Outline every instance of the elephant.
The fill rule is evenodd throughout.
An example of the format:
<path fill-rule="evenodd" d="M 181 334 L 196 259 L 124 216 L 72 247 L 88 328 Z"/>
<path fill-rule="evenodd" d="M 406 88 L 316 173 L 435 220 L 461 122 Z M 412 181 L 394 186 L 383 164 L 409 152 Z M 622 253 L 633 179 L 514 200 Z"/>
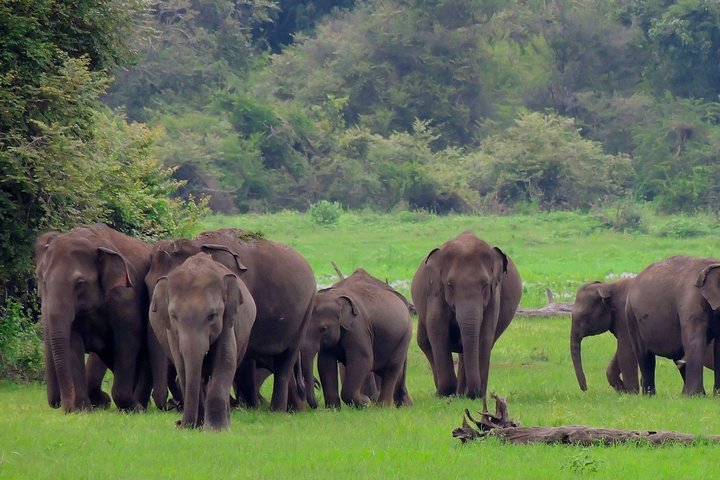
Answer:
<path fill-rule="evenodd" d="M 151 266 L 145 281 L 148 291 L 151 295 L 159 278 L 166 275 L 189 257 L 201 252 L 207 253 L 243 280 L 255 302 L 257 311 L 256 319 L 252 329 L 246 354 L 236 374 L 236 390 L 248 406 L 257 408 L 259 395 L 255 377 L 256 367 L 266 368 L 274 373 L 274 383 L 270 409 L 280 411 L 303 409 L 305 396 L 298 359 L 301 341 L 305 333 L 315 297 L 315 277 L 309 264 L 299 253 L 290 247 L 238 229 L 229 228 L 199 234 L 194 240 L 184 239 L 158 242 L 153 248 Z M 167 360 L 152 347 L 153 389 L 165 392 Z"/>
<path fill-rule="evenodd" d="M 583 285 L 578 289 L 572 311 L 570 342 L 570 350 L 577 380 L 582 391 L 587 390 L 587 383 L 582 364 L 581 343 L 584 337 L 596 335 L 609 331 L 617 338 L 616 351 L 607 367 L 606 374 L 609 384 L 619 392 L 638 393 L 639 389 L 638 363 L 634 355 L 628 330 L 625 309 L 628 288 L 633 279 L 626 278 L 613 282 L 595 282 Z"/>
<path fill-rule="evenodd" d="M 433 249 L 420 264 L 411 284 L 412 299 L 418 314 L 417 342 L 428 360 L 432 370 L 437 394 L 441 396 L 464 395 L 472 399 L 479 398 L 485 399 L 492 347 L 510 323 L 519 304 L 522 292 L 522 285 L 519 273 L 511 259 L 497 247 L 493 247 L 470 232 L 466 231 Z M 457 378 L 454 369 L 452 352 L 460 353 Z"/>
<path fill-rule="evenodd" d="M 44 325 L 45 369 L 48 403 L 55 408 L 62 406 L 65 413 L 91 409 L 92 404 L 108 404 L 100 388 L 105 365 L 114 372 L 112 398 L 119 409 L 125 411 L 139 411 L 144 409 L 148 399 L 134 391 L 146 361 L 145 344 L 147 323 L 148 297 L 142 281 L 148 271 L 150 259 L 150 247 L 141 241 L 120 233 L 102 223 L 74 229 L 68 232 L 49 232 L 40 236 L 35 243 L 36 274 L 41 302 L 41 314 Z M 86 352 L 96 352 L 98 359 L 91 357 L 87 375 L 84 356 Z M 99 359 L 102 363 L 93 365 Z"/>
<path fill-rule="evenodd" d="M 362 269 L 358 269 L 349 276 L 330 287 L 318 292 L 307 332 L 302 344 L 301 353 L 305 385 L 313 385 L 313 362 L 318 356 L 318 372 L 327 408 L 340 408 L 340 398 L 345 404 L 359 407 L 369 405 L 372 399 L 364 392 L 374 387 L 376 374 L 379 381 L 379 393 L 377 401 L 380 405 L 412 406 L 412 399 L 406 388 L 407 353 L 412 332 L 412 325 L 407 302 L 403 296 Z M 338 362 L 346 366 L 340 395 L 338 395 Z M 308 388 L 308 402 L 312 408 L 318 407 L 313 388 Z"/>
<path fill-rule="evenodd" d="M 180 426 L 194 428 L 204 425 L 213 430 L 229 429 L 230 393 L 237 368 L 246 351 L 251 329 L 255 321 L 256 310 L 255 303 L 247 288 L 237 275 L 215 261 L 207 253 L 198 253 L 170 272 L 167 277 L 161 277 L 156 284 L 151 302 L 149 320 L 156 337 L 167 356 L 172 358 L 178 372 L 185 402 Z"/>
<path fill-rule="evenodd" d="M 703 360 L 709 344 L 713 340 L 713 364 L 717 364 L 720 353 L 720 344 L 717 340 L 720 333 L 718 317 L 720 306 L 720 260 L 712 258 L 697 258 L 686 256 L 675 256 L 652 264 L 639 273 L 628 288 L 626 306 L 627 324 L 633 351 L 640 366 L 642 393 L 655 394 L 655 356 L 659 355 L 676 361 L 680 366 L 685 380 L 682 392 L 687 395 L 704 394 L 703 377 Z M 720 393 L 720 369 L 716 369 L 714 377 L 714 393 Z"/>

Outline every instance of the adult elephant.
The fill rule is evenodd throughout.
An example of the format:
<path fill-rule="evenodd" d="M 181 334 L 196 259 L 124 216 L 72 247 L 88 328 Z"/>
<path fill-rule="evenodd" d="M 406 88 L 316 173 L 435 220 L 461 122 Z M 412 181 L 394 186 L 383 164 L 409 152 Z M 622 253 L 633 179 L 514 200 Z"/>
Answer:
<path fill-rule="evenodd" d="M 90 385 L 99 387 L 104 371 L 103 363 L 114 372 L 112 399 L 120 410 L 133 411 L 142 410 L 147 400 L 135 398 L 134 389 L 139 376 L 146 336 L 148 301 L 143 279 L 149 268 L 150 247 L 141 241 L 122 234 L 105 225 L 98 224 L 75 229 L 67 233 L 55 232 L 46 233 L 37 239 L 35 247 L 36 273 L 41 304 L 41 313 L 44 325 L 45 363 L 48 403 L 55 408 L 62 406 L 66 413 L 90 409 L 93 403 L 106 403 L 103 399 L 93 400 L 89 397 L 84 358 L 85 352 L 95 352 L 102 362 L 87 368 L 91 374 Z"/>
<path fill-rule="evenodd" d="M 438 396 L 448 396 L 453 394 L 466 395 L 471 398 L 485 397 L 487 385 L 491 350 L 495 342 L 511 322 L 520 300 L 522 291 L 520 275 L 510 258 L 497 247 L 493 247 L 470 232 L 464 232 L 431 251 L 421 263 L 413 278 L 411 287 L 413 302 L 418 313 L 417 342 L 431 365 Z M 460 383 L 456 376 L 453 365 L 452 352 L 461 353 Z"/>
<path fill-rule="evenodd" d="M 348 405 L 363 406 L 370 404 L 371 400 L 363 388 L 369 383 L 373 386 L 376 374 L 380 384 L 378 403 L 382 405 L 411 406 L 413 401 L 406 388 L 406 373 L 407 353 L 412 332 L 412 327 L 407 300 L 388 285 L 372 276 L 362 269 L 358 269 L 352 274 L 328 288 L 319 291 L 301 351 L 305 383 L 308 387 L 308 401 L 311 407 L 316 408 L 317 403 L 312 386 L 314 381 L 313 372 L 314 358 L 318 355 L 318 370 L 327 408 L 340 408 L 340 399 Z M 341 394 L 338 396 L 338 362 L 345 366 Z"/>
<path fill-rule="evenodd" d="M 255 303 L 243 282 L 233 272 L 216 262 L 208 254 L 200 253 L 187 259 L 184 263 L 157 282 L 151 302 L 150 323 L 166 355 L 172 358 L 180 376 L 180 383 L 185 401 L 181 426 L 192 428 L 204 425 L 213 430 L 229 429 L 230 392 L 239 362 L 244 356 L 256 313 Z"/>
<path fill-rule="evenodd" d="M 689 395 L 705 393 L 703 383 L 703 358 L 710 341 L 714 340 L 714 364 L 718 364 L 720 353 L 720 344 L 717 340 L 720 335 L 720 322 L 718 318 L 720 307 L 720 260 L 709 258 L 697 258 L 685 256 L 675 256 L 648 266 L 633 281 L 628 289 L 626 311 L 632 347 L 640 367 L 643 393 L 655 394 L 655 356 L 660 355 L 685 364 L 683 393 Z M 720 369 L 715 369 L 714 393 L 720 393 Z"/>
<path fill-rule="evenodd" d="M 616 337 L 617 342 L 616 351 L 608 365 L 606 372 L 608 383 L 619 392 L 637 393 L 639 389 L 638 363 L 634 355 L 628 330 L 625 309 L 628 288 L 633 280 L 628 278 L 612 282 L 595 282 L 583 285 L 578 289 L 572 311 L 570 343 L 571 356 L 577 380 L 582 391 L 588 390 L 582 363 L 581 344 L 583 338 L 600 334 L 609 331 Z"/>
<path fill-rule="evenodd" d="M 153 249 L 151 267 L 145 280 L 148 290 L 152 293 L 159 278 L 165 276 L 189 257 L 200 252 L 207 253 L 242 279 L 256 303 L 257 313 L 246 354 L 236 376 L 237 387 L 246 404 L 256 408 L 259 395 L 255 379 L 256 365 L 270 370 L 274 376 L 273 392 L 270 406 L 272 410 L 287 411 L 289 394 L 292 409 L 303 409 L 305 394 L 301 386 L 291 389 L 291 378 L 295 369 L 300 347 L 312 309 L 316 287 L 314 275 L 309 264 L 297 251 L 282 243 L 274 242 L 238 229 L 222 229 L 215 231 L 202 233 L 193 240 L 184 239 L 158 242 Z M 155 356 L 153 378 L 161 382 L 165 376 L 157 371 L 162 364 Z M 295 375 L 302 381 L 299 364 Z M 152 387 L 164 391 L 162 385 Z"/>

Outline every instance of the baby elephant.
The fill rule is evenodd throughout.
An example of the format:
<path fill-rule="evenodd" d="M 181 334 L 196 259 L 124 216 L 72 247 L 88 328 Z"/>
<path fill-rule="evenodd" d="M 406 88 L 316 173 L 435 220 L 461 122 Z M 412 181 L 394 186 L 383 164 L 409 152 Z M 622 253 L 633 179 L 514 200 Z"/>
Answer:
<path fill-rule="evenodd" d="M 229 425 L 230 391 L 238 364 L 245 354 L 251 329 L 255 321 L 256 306 L 244 283 L 233 273 L 203 252 L 190 257 L 180 266 L 158 280 L 153 294 L 150 311 L 150 323 L 161 345 L 176 367 L 185 401 L 182 420 L 180 426 L 192 428 L 206 424 L 208 428 L 215 430 L 227 429 Z"/>
<path fill-rule="evenodd" d="M 318 291 L 313 312 L 302 347 L 302 366 L 306 385 L 313 385 L 313 360 L 318 354 L 318 370 L 327 408 L 340 408 L 338 393 L 338 361 L 346 367 L 340 398 L 348 405 L 363 406 L 370 404 L 370 398 L 361 391 L 371 372 L 375 372 L 380 380 L 378 403 L 384 405 L 411 406 L 412 401 L 405 384 L 407 354 L 412 328 L 407 301 L 401 295 L 386 284 L 360 269 L 331 287 Z M 318 404 L 312 388 L 308 388 L 308 401 L 311 407 L 316 408 Z"/>

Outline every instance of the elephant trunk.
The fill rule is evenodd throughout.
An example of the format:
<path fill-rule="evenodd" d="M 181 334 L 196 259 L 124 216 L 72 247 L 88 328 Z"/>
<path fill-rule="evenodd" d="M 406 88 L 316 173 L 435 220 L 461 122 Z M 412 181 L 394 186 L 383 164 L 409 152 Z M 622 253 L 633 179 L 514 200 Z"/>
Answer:
<path fill-rule="evenodd" d="M 586 392 L 587 388 L 587 384 L 585 375 L 583 370 L 581 352 L 581 343 L 583 338 L 582 334 L 574 324 L 571 330 L 570 350 L 572 360 L 577 380 L 581 390 Z"/>
<path fill-rule="evenodd" d="M 482 397 L 484 393 L 481 386 L 480 363 L 480 332 L 483 319 L 483 312 L 482 305 L 476 306 L 468 306 L 457 309 L 457 319 L 460 330 L 464 362 L 464 369 L 466 381 L 466 396 L 472 399 Z"/>
<path fill-rule="evenodd" d="M 205 338 L 204 340 L 191 337 L 185 334 L 180 334 L 179 343 L 179 347 L 182 358 L 184 370 L 184 381 L 183 390 L 184 404 L 182 421 L 181 425 L 184 427 L 193 428 L 198 427 L 202 424 L 203 408 L 201 395 L 203 382 L 202 375 L 202 368 L 204 359 L 209 347 L 209 339 Z"/>
<path fill-rule="evenodd" d="M 71 327 L 74 316 L 74 308 L 60 305 L 54 306 L 50 301 L 44 301 L 42 307 L 42 317 L 45 324 L 45 349 L 46 373 L 55 375 L 54 379 L 46 379 L 49 383 L 54 380 L 59 390 L 61 404 L 66 413 L 76 410 L 76 398 L 78 394 L 72 373 L 72 359 L 70 358 L 73 353 L 70 343 Z M 48 389 L 48 400 L 51 405 L 57 400 Z"/>
<path fill-rule="evenodd" d="M 316 409 L 318 405 L 314 389 L 315 382 L 313 365 L 317 351 L 316 353 L 313 349 L 305 347 L 301 351 L 300 355 L 302 368 L 302 374 L 304 381 L 307 402 L 311 408 Z"/>

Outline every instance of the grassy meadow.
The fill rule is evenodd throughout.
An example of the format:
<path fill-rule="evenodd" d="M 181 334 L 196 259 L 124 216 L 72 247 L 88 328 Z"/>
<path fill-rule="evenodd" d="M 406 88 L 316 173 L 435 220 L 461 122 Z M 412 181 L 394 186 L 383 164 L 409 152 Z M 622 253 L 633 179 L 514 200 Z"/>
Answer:
<path fill-rule="evenodd" d="M 0 478 L 358 478 L 573 478 L 581 475 L 596 478 L 713 478 L 720 447 L 701 443 L 691 447 L 630 445 L 612 447 L 512 446 L 490 440 L 462 446 L 450 434 L 461 422 L 463 409 L 479 410 L 479 403 L 464 399 L 435 397 L 428 363 L 413 340 L 408 365 L 408 386 L 416 405 L 408 409 L 380 408 L 307 411 L 295 414 L 276 414 L 266 411 L 234 410 L 231 431 L 218 434 L 175 429 L 178 412 L 160 412 L 152 408 L 145 414 L 129 415 L 110 410 L 68 416 L 46 406 L 43 385 L 0 384 Z M 463 230 L 471 230 L 512 256 L 525 282 L 523 306 L 542 306 L 545 302 L 545 287 L 567 302 L 581 282 L 637 272 L 653 261 L 678 253 L 708 256 L 720 250 L 710 219 L 649 218 L 645 233 L 625 234 L 602 228 L 590 217 L 571 213 L 500 217 L 436 216 L 405 212 L 391 215 L 345 214 L 333 227 L 314 226 L 308 215 L 286 212 L 266 216 L 207 217 L 201 230 L 234 226 L 263 232 L 266 236 L 292 245 L 310 260 L 321 285 L 329 285 L 337 278 L 329 262 L 333 259 L 345 274 L 360 266 L 406 293 L 417 265 L 429 250 Z M 677 430 L 701 435 L 720 433 L 720 399 L 681 397 L 681 379 L 670 361 L 659 358 L 657 372 L 658 395 L 652 398 L 617 394 L 606 384 L 604 371 L 615 345 L 610 334 L 586 339 L 582 346 L 589 390 L 582 393 L 577 386 L 569 355 L 569 319 L 515 319 L 493 351 L 489 388 L 508 399 L 511 415 L 523 425 L 582 424 L 620 428 Z M 710 372 L 706 373 L 706 388 L 711 387 Z"/>

